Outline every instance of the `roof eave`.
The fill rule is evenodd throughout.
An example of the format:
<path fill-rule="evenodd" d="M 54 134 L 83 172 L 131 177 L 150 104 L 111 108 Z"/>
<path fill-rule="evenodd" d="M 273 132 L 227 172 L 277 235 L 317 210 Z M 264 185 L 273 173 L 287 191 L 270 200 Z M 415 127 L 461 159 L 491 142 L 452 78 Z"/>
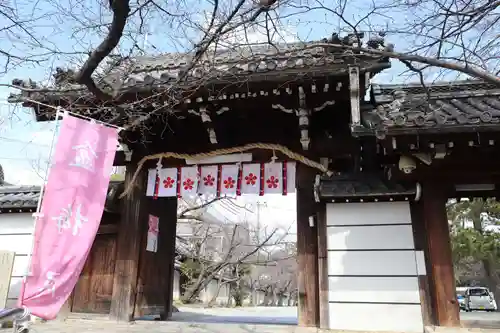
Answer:
<path fill-rule="evenodd" d="M 205 82 L 200 87 L 234 84 L 244 82 L 250 83 L 269 82 L 281 82 L 303 80 L 312 80 L 323 77 L 347 76 L 349 66 L 359 66 L 361 75 L 368 72 L 373 76 L 382 71 L 391 67 L 390 61 L 363 60 L 362 62 L 349 64 L 346 63 L 320 67 L 311 67 L 295 68 L 279 71 L 258 72 L 246 75 L 229 75 Z M 50 105 L 56 104 L 67 103 L 78 99 L 84 103 L 82 97 L 87 97 L 89 102 L 95 102 L 95 96 L 91 95 L 86 89 L 72 86 L 70 90 L 62 88 L 59 90 L 55 89 L 49 92 L 22 92 L 19 94 L 11 94 L 7 99 L 8 103 L 21 103 L 25 107 L 35 108 L 42 103 Z M 127 98 L 127 94 L 147 93 L 151 91 L 165 90 L 171 87 L 168 83 L 161 83 L 159 84 L 143 84 L 128 88 L 123 88 L 113 92 L 113 96 L 121 96 L 122 100 Z M 199 90 L 200 83 L 192 81 L 181 87 L 187 91 L 194 88 Z M 114 103 L 121 103 L 117 99 Z M 189 95 L 192 99 L 192 90 Z"/>
<path fill-rule="evenodd" d="M 414 135 L 433 134 L 442 134 L 465 133 L 490 132 L 500 132 L 500 124 L 488 124 L 466 125 L 460 125 L 444 124 L 446 125 L 423 127 L 412 127 L 408 126 L 404 127 L 389 127 L 383 130 L 383 135 L 388 136 Z M 362 126 L 352 127 L 352 134 L 357 137 L 370 136 L 377 136 L 377 129 L 373 129 Z"/>

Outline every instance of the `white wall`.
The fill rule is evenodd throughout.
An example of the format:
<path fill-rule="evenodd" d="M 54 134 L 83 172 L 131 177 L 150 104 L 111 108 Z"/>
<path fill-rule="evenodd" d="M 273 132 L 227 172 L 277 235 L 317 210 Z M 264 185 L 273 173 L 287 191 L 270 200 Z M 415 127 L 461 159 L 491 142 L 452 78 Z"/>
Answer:
<path fill-rule="evenodd" d="M 200 300 L 204 303 L 208 304 L 213 298 L 216 294 L 219 287 L 219 282 L 217 279 L 213 279 L 207 286 L 200 294 Z M 228 301 L 229 289 L 229 284 L 223 284 L 215 300 L 215 304 L 221 306 L 227 305 Z"/>
<path fill-rule="evenodd" d="M 23 275 L 25 274 L 28 267 L 29 259 L 28 254 L 30 253 L 32 245 L 32 237 L 34 220 L 31 213 L 2 213 L 0 216 L 0 249 L 15 252 L 15 258 L 13 271 L 8 295 L 7 306 L 13 306 L 17 301 Z"/>
<path fill-rule="evenodd" d="M 327 234 L 329 293 L 329 321 L 330 329 L 360 331 L 413 332 L 423 332 L 423 324 L 419 292 L 416 252 L 414 248 L 409 202 L 389 202 L 384 203 L 336 203 L 327 205 Z"/>
<path fill-rule="evenodd" d="M 174 270 L 173 287 L 173 300 L 179 300 L 181 295 L 180 294 L 180 272 L 176 269 Z"/>
<path fill-rule="evenodd" d="M 218 288 L 218 279 L 213 279 L 208 285 L 207 287 L 203 289 L 200 293 L 199 298 L 203 303 L 208 304 L 212 299 L 216 293 Z M 220 306 L 227 305 L 228 298 L 229 292 L 229 285 L 225 283 L 221 288 L 218 295 L 215 300 L 215 304 Z M 173 294 L 173 300 L 179 300 L 181 296 L 180 289 L 180 273 L 177 269 L 174 271 Z"/>

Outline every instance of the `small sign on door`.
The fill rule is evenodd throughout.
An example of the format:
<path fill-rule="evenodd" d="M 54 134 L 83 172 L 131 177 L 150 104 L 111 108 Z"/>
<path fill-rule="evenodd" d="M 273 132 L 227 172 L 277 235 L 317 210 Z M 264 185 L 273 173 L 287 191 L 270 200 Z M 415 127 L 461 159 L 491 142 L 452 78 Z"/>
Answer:
<path fill-rule="evenodd" d="M 158 241 L 159 225 L 159 219 L 158 217 L 153 215 L 149 215 L 147 240 L 147 244 L 146 251 L 153 252 L 157 252 Z"/>

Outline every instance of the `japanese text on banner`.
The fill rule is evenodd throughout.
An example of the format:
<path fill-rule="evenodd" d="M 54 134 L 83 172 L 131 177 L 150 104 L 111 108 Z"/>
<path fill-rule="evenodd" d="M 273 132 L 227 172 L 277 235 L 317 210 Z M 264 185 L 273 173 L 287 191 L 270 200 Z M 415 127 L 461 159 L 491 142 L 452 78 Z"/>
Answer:
<path fill-rule="evenodd" d="M 114 158 L 117 146 L 117 130 L 69 116 L 64 117 L 55 149 L 54 159 L 50 170 L 34 235 L 35 240 L 31 262 L 31 272 L 22 288 L 19 305 L 26 306 L 34 315 L 47 320 L 54 319 L 76 284 L 99 227 L 105 203 Z"/>

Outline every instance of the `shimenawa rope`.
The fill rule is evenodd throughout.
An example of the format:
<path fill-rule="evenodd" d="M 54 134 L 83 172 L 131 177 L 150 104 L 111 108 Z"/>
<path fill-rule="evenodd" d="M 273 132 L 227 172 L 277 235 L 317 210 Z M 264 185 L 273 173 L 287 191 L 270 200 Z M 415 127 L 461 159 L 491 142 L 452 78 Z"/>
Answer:
<path fill-rule="evenodd" d="M 334 173 L 333 172 L 321 164 L 293 151 L 286 147 L 278 144 L 260 143 L 253 143 L 242 146 L 220 149 L 204 153 L 192 154 L 184 154 L 171 152 L 167 152 L 145 156 L 138 162 L 138 167 L 133 176 L 131 182 L 127 186 L 124 191 L 119 197 L 120 199 L 126 196 L 132 189 L 135 183 L 137 177 L 143 166 L 146 161 L 164 158 L 187 159 L 191 159 L 196 160 L 223 155 L 241 152 L 243 152 L 254 149 L 260 149 L 278 151 L 290 158 L 318 170 L 330 176 Z M 33 100 L 29 99 L 24 99 L 27 101 L 55 109 L 55 110 L 73 114 L 77 116 L 96 121 L 94 119 L 71 112 L 60 107 L 56 107 Z M 118 128 L 120 131 L 122 128 L 111 124 L 103 123 L 103 124 Z"/>
<path fill-rule="evenodd" d="M 234 153 L 243 152 L 254 149 L 260 149 L 278 151 L 280 152 L 289 158 L 295 160 L 308 166 L 316 169 L 331 176 L 333 172 L 323 165 L 300 154 L 292 151 L 288 148 L 279 144 L 261 143 L 251 143 L 243 146 L 219 149 L 204 153 L 190 154 L 167 152 L 150 155 L 143 157 L 138 163 L 138 167 L 133 175 L 132 179 L 123 192 L 118 198 L 122 198 L 129 194 L 133 187 L 139 174 L 142 169 L 145 162 L 150 160 L 154 160 L 162 158 L 189 159 L 198 160 L 217 156 L 230 154 Z"/>

